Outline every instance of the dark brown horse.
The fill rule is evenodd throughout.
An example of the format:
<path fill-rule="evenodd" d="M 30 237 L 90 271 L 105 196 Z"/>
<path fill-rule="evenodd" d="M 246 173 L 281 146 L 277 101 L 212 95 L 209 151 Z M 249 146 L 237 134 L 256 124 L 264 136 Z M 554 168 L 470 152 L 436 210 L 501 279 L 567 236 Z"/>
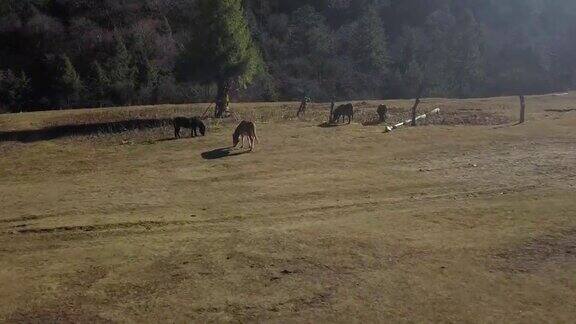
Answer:
<path fill-rule="evenodd" d="M 206 132 L 206 127 L 202 121 L 196 117 L 189 118 L 183 117 L 177 117 L 173 119 L 173 124 L 174 128 L 175 138 L 180 138 L 180 132 L 181 128 L 187 128 L 191 130 L 191 137 L 199 136 L 198 135 L 199 132 L 204 137 Z"/>
<path fill-rule="evenodd" d="M 334 123 L 338 122 L 342 117 L 342 121 L 344 121 L 345 117 L 348 117 L 348 124 L 350 124 L 354 116 L 354 108 L 353 106 L 350 102 L 349 104 L 341 105 L 335 109 L 334 109 L 331 122 Z"/>

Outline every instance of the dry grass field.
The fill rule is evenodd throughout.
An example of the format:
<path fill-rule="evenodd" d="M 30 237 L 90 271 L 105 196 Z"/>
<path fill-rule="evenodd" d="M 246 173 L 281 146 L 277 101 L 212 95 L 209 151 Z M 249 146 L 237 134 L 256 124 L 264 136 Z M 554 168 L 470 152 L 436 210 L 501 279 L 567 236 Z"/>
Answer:
<path fill-rule="evenodd" d="M 173 140 L 170 126 L 111 134 L 103 132 L 43 140 L 39 135 L 27 141 L 0 141 L 0 322 L 181 322 L 400 322 L 573 323 L 576 314 L 576 109 L 576 92 L 563 96 L 528 97 L 528 123 L 517 126 L 518 98 L 459 100 L 425 99 L 421 111 L 439 107 L 443 111 L 420 127 L 385 133 L 382 126 L 362 126 L 375 117 L 376 102 L 357 102 L 357 120 L 350 126 L 318 127 L 326 119 L 328 105 L 314 104 L 304 120 L 294 118 L 298 103 L 235 105 L 238 117 L 256 121 L 261 142 L 252 154 L 239 150 L 226 155 L 235 121 L 208 121 L 208 137 Z M 202 114 L 207 105 L 186 105 L 45 112 L 0 116 L 0 132 L 27 131 L 63 125 Z M 411 101 L 388 101 L 393 121 L 407 117 Z"/>

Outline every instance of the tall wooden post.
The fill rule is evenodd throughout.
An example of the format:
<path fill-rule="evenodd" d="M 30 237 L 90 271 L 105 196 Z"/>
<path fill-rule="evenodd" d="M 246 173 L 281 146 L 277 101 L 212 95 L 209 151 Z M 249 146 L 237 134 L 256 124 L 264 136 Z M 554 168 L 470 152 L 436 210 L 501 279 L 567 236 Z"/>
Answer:
<path fill-rule="evenodd" d="M 521 124 L 525 122 L 526 104 L 525 96 L 524 95 L 520 95 L 520 102 L 521 106 L 520 115 L 520 119 L 519 123 Z"/>
<path fill-rule="evenodd" d="M 307 107 L 308 102 L 309 100 L 307 96 L 305 94 L 302 99 L 300 107 L 297 113 L 297 117 L 300 117 L 301 115 L 305 115 Z"/>
<path fill-rule="evenodd" d="M 221 80 L 218 84 L 217 96 L 216 101 L 215 118 L 223 118 L 229 110 L 229 93 L 231 88 L 231 84 L 229 80 Z"/>
<path fill-rule="evenodd" d="M 387 106 L 385 105 L 380 105 L 377 110 L 377 112 L 379 116 L 379 123 L 385 123 L 387 118 Z"/>
<path fill-rule="evenodd" d="M 417 109 L 420 103 L 420 98 L 417 98 L 413 107 L 412 108 L 412 121 L 411 126 L 416 126 L 417 124 Z"/>
<path fill-rule="evenodd" d="M 334 97 L 331 101 L 330 113 L 329 120 L 332 124 L 333 120 L 333 115 L 335 104 L 335 100 Z"/>

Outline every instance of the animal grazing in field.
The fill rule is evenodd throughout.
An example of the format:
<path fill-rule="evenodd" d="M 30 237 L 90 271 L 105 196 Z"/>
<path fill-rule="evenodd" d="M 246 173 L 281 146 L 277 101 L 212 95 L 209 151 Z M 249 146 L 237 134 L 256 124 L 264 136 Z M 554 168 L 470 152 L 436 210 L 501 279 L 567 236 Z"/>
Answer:
<path fill-rule="evenodd" d="M 255 145 L 255 142 L 259 142 L 256 134 L 255 127 L 255 123 L 247 121 L 242 121 L 237 127 L 233 135 L 233 147 L 237 146 L 241 139 L 242 143 L 241 148 L 245 147 L 244 146 L 244 138 L 248 138 L 249 145 L 250 147 L 250 151 L 252 151 Z"/>
<path fill-rule="evenodd" d="M 377 110 L 377 112 L 379 116 L 379 122 L 382 123 L 386 122 L 387 117 L 387 113 L 388 109 L 386 105 L 380 105 Z"/>
<path fill-rule="evenodd" d="M 199 136 L 198 135 L 199 132 L 203 136 L 205 136 L 206 128 L 204 124 L 201 120 L 196 117 L 189 118 L 183 117 L 177 117 L 173 119 L 173 123 L 175 135 L 175 138 L 180 138 L 181 136 L 180 132 L 181 128 L 187 128 L 191 130 L 191 137 Z"/>
<path fill-rule="evenodd" d="M 354 116 L 354 109 L 353 105 L 349 103 L 350 104 L 341 105 L 335 109 L 334 109 L 331 122 L 334 123 L 338 122 L 342 117 L 342 121 L 344 121 L 345 117 L 348 117 L 348 124 L 350 124 Z"/>

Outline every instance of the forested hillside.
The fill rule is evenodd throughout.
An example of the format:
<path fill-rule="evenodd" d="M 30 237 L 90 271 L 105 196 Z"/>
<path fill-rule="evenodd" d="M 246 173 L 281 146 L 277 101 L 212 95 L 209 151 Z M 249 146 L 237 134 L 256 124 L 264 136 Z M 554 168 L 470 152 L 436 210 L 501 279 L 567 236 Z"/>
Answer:
<path fill-rule="evenodd" d="M 576 0 L 244 0 L 244 16 L 263 59 L 262 67 L 250 85 L 232 85 L 233 100 L 295 100 L 306 94 L 314 100 L 413 97 L 418 95 L 460 97 L 556 91 L 576 88 Z M 0 0 L 0 111 L 13 111 L 136 104 L 172 103 L 214 100 L 215 86 L 178 77 L 177 69 L 190 40 L 196 31 L 203 28 L 196 0 Z"/>

